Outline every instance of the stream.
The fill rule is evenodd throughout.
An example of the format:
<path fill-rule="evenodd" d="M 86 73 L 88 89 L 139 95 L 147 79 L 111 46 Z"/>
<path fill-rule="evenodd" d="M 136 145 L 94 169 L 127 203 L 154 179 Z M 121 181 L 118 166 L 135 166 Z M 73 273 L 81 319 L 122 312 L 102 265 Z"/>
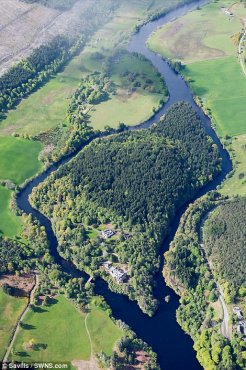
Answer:
<path fill-rule="evenodd" d="M 135 302 L 129 300 L 126 296 L 111 292 L 103 280 L 97 279 L 95 283 L 95 292 L 102 295 L 111 308 L 114 317 L 123 321 L 135 331 L 138 337 L 142 339 L 151 346 L 158 356 L 158 361 L 162 370 L 194 370 L 203 369 L 197 361 L 191 338 L 184 333 L 176 321 L 176 310 L 179 305 L 179 298 L 171 289 L 166 286 L 162 273 L 163 263 L 163 254 L 169 247 L 178 227 L 181 216 L 185 211 L 187 205 L 179 209 L 172 221 L 169 234 L 160 249 L 161 267 L 159 272 L 156 276 L 156 286 L 154 290 L 155 297 L 160 301 L 159 309 L 154 317 L 150 318 L 141 311 Z M 158 55 L 148 49 L 146 45 L 146 41 L 151 33 L 168 22 L 206 3 L 206 0 L 200 0 L 180 7 L 155 21 L 147 23 L 132 38 L 128 46 L 128 51 L 141 54 L 151 61 L 164 78 L 170 97 L 168 101 L 153 117 L 142 124 L 128 129 L 146 128 L 158 120 L 172 104 L 181 101 L 189 102 L 203 121 L 206 131 L 217 145 L 222 159 L 222 171 L 214 180 L 196 193 L 193 201 L 219 185 L 232 168 L 232 164 L 228 154 L 223 148 L 216 134 L 212 128 L 210 120 L 196 104 L 193 99 L 192 93 L 185 81 L 171 69 L 167 62 Z M 81 147 L 78 151 L 64 158 L 31 181 L 21 190 L 17 197 L 17 204 L 23 211 L 36 217 L 46 230 L 50 246 L 50 251 L 56 262 L 62 266 L 64 270 L 76 277 L 81 276 L 82 272 L 77 270 L 74 265 L 64 260 L 58 253 L 58 244 L 50 220 L 31 206 L 28 199 L 34 187 L 45 180 L 51 173 L 70 160 L 80 151 Z M 168 304 L 164 300 L 165 295 L 170 295 L 171 299 Z"/>

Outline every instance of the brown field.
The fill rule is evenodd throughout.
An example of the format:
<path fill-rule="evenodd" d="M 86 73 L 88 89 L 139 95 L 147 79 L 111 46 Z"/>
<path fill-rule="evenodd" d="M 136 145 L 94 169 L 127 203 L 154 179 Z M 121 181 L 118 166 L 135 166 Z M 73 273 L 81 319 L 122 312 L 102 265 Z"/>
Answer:
<path fill-rule="evenodd" d="M 2 274 L 0 278 L 0 287 L 4 285 L 4 284 L 8 284 L 10 286 L 15 288 L 19 291 L 23 292 L 23 296 L 29 296 L 29 294 L 33 287 L 35 283 L 35 281 L 34 274 L 23 274 L 19 276 L 12 274 Z"/>
<path fill-rule="evenodd" d="M 59 34 L 72 35 L 81 28 L 81 16 L 94 4 L 95 0 L 85 0 L 77 3 L 68 11 L 63 12 L 37 4 L 28 4 L 18 0 L 0 0 L 0 75 L 4 73 L 13 63 L 29 55 L 33 49 L 48 42 L 55 36 Z"/>

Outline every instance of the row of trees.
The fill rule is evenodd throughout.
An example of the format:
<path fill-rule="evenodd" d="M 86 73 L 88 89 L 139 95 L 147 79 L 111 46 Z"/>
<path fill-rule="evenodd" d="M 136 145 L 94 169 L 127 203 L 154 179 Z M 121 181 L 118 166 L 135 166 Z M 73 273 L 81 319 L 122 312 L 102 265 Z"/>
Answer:
<path fill-rule="evenodd" d="M 143 311 L 151 315 L 156 310 L 156 302 L 152 297 L 153 278 L 159 267 L 158 250 L 161 241 L 167 234 L 169 224 L 177 209 L 193 196 L 196 190 L 215 176 L 221 168 L 217 148 L 211 144 L 196 114 L 188 104 L 182 103 L 170 108 L 164 119 L 150 129 L 127 132 L 94 141 L 73 160 L 61 168 L 33 192 L 32 200 L 36 207 L 52 219 L 54 228 L 59 241 L 59 247 L 64 256 L 76 261 L 80 268 L 91 268 L 94 272 L 99 270 L 100 265 L 104 260 L 102 249 L 98 240 L 85 239 L 83 229 L 91 225 L 97 227 L 101 224 L 111 221 L 119 227 L 130 231 L 130 237 L 117 244 L 115 248 L 120 263 L 128 264 L 131 274 L 131 282 L 128 294 L 132 299 L 136 299 Z"/>
<path fill-rule="evenodd" d="M 19 62 L 8 70 L 0 79 L 0 111 L 5 112 L 17 105 L 19 101 L 44 83 L 55 73 L 69 60 L 70 60 L 85 43 L 85 39 L 83 36 L 78 40 L 73 42 L 62 36 L 57 36 L 49 43 L 47 45 L 43 45 L 36 49 L 34 51 L 28 58 Z"/>

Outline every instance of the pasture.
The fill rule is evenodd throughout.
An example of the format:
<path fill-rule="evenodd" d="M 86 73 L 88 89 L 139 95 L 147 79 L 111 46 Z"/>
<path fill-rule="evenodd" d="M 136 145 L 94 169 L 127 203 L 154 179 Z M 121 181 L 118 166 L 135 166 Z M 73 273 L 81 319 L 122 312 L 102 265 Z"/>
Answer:
<path fill-rule="evenodd" d="M 1 311 L 0 318 L 0 362 L 3 357 L 9 341 L 11 335 L 15 325 L 21 313 L 24 309 L 27 303 L 27 298 L 18 298 L 10 296 L 4 293 L 2 288 L 0 288 L 0 313 Z"/>
<path fill-rule="evenodd" d="M 246 132 L 245 120 L 246 108 L 245 104 L 246 94 L 246 78 L 244 78 L 240 65 L 236 57 L 228 57 L 226 58 L 194 63 L 187 65 L 182 72 L 186 78 L 191 80 L 190 85 L 195 95 L 197 95 L 203 98 L 206 104 L 211 110 L 216 123 L 216 127 L 220 136 L 228 135 L 233 136 L 239 135 Z"/>
<path fill-rule="evenodd" d="M 169 23 L 152 34 L 148 42 L 149 47 L 160 54 L 173 59 L 179 59 L 185 64 L 228 56 L 232 55 L 236 55 L 236 46 L 233 37 L 240 32 L 242 27 L 240 19 L 236 15 L 233 17 L 228 16 L 221 8 L 223 6 L 230 6 L 233 2 L 226 0 L 211 3 L 198 10 L 189 13 L 181 18 Z M 244 7 L 244 16 L 246 16 L 246 10 Z"/>
<path fill-rule="evenodd" d="M 15 235 L 19 234 L 21 227 L 21 218 L 16 216 L 13 212 L 9 207 L 10 200 L 11 194 L 11 190 L 8 189 L 2 186 L 0 186 L 0 234 L 2 234 L 11 237 Z"/>
<path fill-rule="evenodd" d="M 42 166 L 38 159 L 38 156 L 43 146 L 40 142 L 36 141 L 29 140 L 21 138 L 11 137 L 0 137 L 0 155 L 1 159 L 0 164 L 0 180 L 10 180 L 14 183 L 18 185 L 22 184 L 25 180 L 33 176 L 40 170 Z"/>
<path fill-rule="evenodd" d="M 83 360 L 88 361 L 91 356 L 91 346 L 85 323 L 85 319 L 86 315 L 77 310 L 71 301 L 67 300 L 64 296 L 61 295 L 54 298 L 50 305 L 46 306 L 35 306 L 34 311 L 30 309 L 25 317 L 23 326 L 19 331 L 14 344 L 14 355 L 12 355 L 12 360 L 23 361 L 46 361 L 71 362 L 74 360 Z M 87 323 L 92 342 L 93 350 L 104 351 L 111 355 L 115 340 L 120 337 L 121 332 L 113 323 L 106 313 L 92 304 L 91 312 L 89 313 Z M 102 333 L 107 333 L 102 341 Z"/>

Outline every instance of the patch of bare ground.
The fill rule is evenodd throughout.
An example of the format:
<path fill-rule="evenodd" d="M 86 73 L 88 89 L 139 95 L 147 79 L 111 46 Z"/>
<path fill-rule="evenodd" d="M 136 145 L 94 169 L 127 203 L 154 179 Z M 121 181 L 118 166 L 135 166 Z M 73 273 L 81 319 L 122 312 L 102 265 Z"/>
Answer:
<path fill-rule="evenodd" d="M 136 351 L 134 356 L 136 360 L 136 364 L 133 365 L 125 364 L 122 363 L 122 370 L 124 367 L 124 370 L 135 370 L 133 369 L 143 370 L 147 367 L 144 366 L 149 362 L 150 358 L 148 354 L 144 351 Z M 120 356 L 120 353 L 117 354 Z"/>
<path fill-rule="evenodd" d="M 99 368 L 95 358 L 91 358 L 91 360 L 90 361 L 80 360 L 76 360 L 72 361 L 72 365 L 78 370 L 100 370 L 100 368 Z"/>
<path fill-rule="evenodd" d="M 68 11 L 63 12 L 37 4 L 28 4 L 18 0 L 0 0 L 0 76 L 15 62 L 31 54 L 32 50 L 46 43 L 59 34 L 63 34 L 70 36 L 74 34 L 83 28 L 81 21 L 83 14 L 94 5 L 95 0 L 85 0 L 81 2 L 76 2 L 74 6 Z"/>
<path fill-rule="evenodd" d="M 35 284 L 35 275 L 31 273 L 28 273 L 19 275 L 11 274 L 5 274 L 1 275 L 0 280 L 0 286 L 2 286 L 6 284 L 14 288 L 19 292 L 22 292 L 22 295 L 28 297 L 33 288 Z"/>
<path fill-rule="evenodd" d="M 139 95 L 139 93 L 135 91 L 128 90 L 123 88 L 118 88 L 117 91 L 117 99 L 123 102 L 127 102 L 130 99 L 137 99 Z"/>

